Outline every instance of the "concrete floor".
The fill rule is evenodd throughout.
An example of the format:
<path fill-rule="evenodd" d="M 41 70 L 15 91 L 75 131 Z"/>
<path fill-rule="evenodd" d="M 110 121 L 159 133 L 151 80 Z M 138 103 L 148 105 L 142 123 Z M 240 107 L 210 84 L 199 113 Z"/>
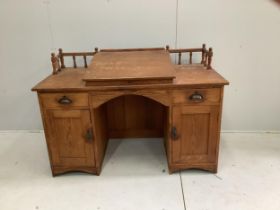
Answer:
<path fill-rule="evenodd" d="M 161 141 L 152 139 L 125 141 L 110 141 L 101 176 L 96 176 L 80 173 L 72 173 L 52 178 L 43 133 L 16 132 L 18 133 L 0 133 L 0 210 L 39 210 L 55 209 L 62 210 L 96 210 L 182 210 L 186 209 L 193 210 L 280 210 L 280 134 L 228 133 L 222 134 L 219 172 L 215 174 L 197 170 L 190 170 L 169 175 L 167 169 L 166 159 Z"/>

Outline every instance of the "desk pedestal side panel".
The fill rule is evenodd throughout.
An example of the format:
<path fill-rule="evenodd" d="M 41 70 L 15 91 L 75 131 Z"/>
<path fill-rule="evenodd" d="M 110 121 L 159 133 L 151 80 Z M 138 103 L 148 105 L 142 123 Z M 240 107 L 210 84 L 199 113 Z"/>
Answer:
<path fill-rule="evenodd" d="M 96 171 L 98 175 L 101 173 L 102 164 L 104 159 L 107 146 L 109 137 L 108 136 L 108 123 L 106 117 L 106 111 L 107 111 L 105 106 L 101 106 L 96 108 L 91 109 L 92 111 L 92 115 L 94 138 L 94 146 L 96 161 Z"/>

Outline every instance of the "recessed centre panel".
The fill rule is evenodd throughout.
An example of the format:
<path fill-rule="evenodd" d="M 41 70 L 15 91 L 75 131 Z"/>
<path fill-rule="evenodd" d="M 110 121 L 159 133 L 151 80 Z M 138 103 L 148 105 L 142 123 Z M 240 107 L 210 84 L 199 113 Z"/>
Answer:
<path fill-rule="evenodd" d="M 129 95 L 125 95 L 113 99 L 102 105 L 106 106 L 107 116 L 107 122 L 109 133 L 109 138 L 136 138 L 163 137 L 164 118 L 166 111 L 166 107 L 159 103 L 148 98 L 141 96 Z"/>

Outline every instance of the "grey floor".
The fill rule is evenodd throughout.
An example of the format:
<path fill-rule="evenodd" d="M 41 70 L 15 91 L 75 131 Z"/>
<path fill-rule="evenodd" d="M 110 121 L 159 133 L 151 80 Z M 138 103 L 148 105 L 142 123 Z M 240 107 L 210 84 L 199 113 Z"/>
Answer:
<path fill-rule="evenodd" d="M 223 133 L 221 141 L 219 172 L 215 174 L 197 170 L 190 170 L 170 175 L 169 176 L 162 142 L 155 139 L 130 140 L 118 140 L 110 141 L 101 176 L 96 176 L 80 173 L 73 173 L 53 178 L 51 175 L 43 133 L 15 132 L 16 133 L 2 132 L 0 136 L 0 210 L 30 210 L 34 209 L 83 210 L 166 210 L 257 210 L 280 210 L 280 134 L 232 133 Z"/>

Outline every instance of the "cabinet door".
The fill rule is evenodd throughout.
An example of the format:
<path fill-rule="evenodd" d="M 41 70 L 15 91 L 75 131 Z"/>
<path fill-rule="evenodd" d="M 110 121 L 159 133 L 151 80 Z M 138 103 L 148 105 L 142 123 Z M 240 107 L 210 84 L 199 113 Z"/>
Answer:
<path fill-rule="evenodd" d="M 46 117 L 48 132 L 47 130 L 49 152 L 51 157 L 52 165 L 55 166 L 71 167 L 80 166 L 78 167 L 86 166 L 91 167 L 95 166 L 95 162 L 93 146 L 93 138 L 91 125 L 90 118 L 90 112 L 87 110 L 63 110 L 55 109 L 53 110 L 47 110 Z"/>
<path fill-rule="evenodd" d="M 175 106 L 173 109 L 173 125 L 171 133 L 172 158 L 173 163 L 183 164 L 185 163 L 189 164 L 212 163 L 216 163 L 216 158 L 218 142 L 218 134 L 219 130 L 218 126 L 219 108 L 218 106 Z"/>

